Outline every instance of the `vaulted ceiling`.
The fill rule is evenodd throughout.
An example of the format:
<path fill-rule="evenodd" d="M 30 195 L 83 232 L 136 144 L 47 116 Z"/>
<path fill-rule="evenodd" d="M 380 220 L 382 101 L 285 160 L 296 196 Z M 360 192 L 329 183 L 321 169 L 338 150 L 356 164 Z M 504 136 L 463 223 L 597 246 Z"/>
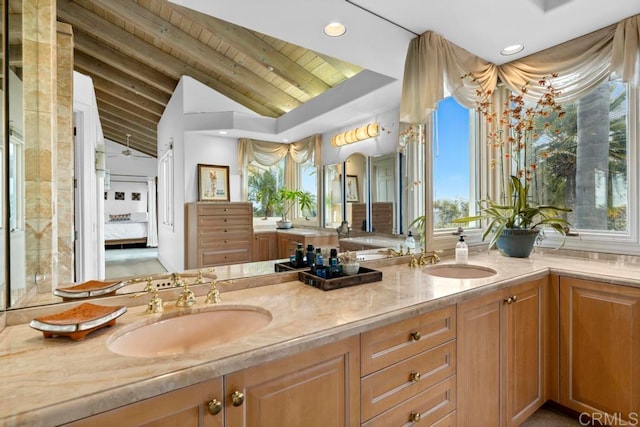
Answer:
<path fill-rule="evenodd" d="M 128 134 L 130 148 L 156 157 L 157 124 L 181 76 L 189 76 L 264 117 L 278 117 L 292 110 L 360 72 L 359 67 L 171 3 L 165 0 L 57 0 L 58 21 L 72 25 L 74 38 L 74 69 L 93 78 L 100 118 L 105 138 L 126 145 Z M 21 0 L 10 0 L 11 22 L 19 22 L 16 16 L 21 9 Z M 12 32 L 14 46 L 19 44 L 20 28 L 18 24 Z M 20 53 L 14 48 L 11 53 Z"/>

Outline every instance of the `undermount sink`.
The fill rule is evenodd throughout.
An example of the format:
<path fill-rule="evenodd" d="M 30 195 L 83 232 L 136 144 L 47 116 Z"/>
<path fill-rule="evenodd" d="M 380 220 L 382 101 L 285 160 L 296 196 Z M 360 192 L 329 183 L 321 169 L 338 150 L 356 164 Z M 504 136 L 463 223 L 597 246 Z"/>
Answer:
<path fill-rule="evenodd" d="M 148 357 L 181 354 L 203 350 L 207 348 L 237 340 L 252 334 L 261 329 L 271 322 L 273 316 L 266 310 L 253 306 L 230 306 L 213 308 L 209 310 L 190 313 L 186 314 L 178 312 L 176 316 L 170 317 L 164 317 L 152 323 L 144 323 L 139 326 L 133 325 L 125 330 L 111 337 L 107 343 L 108 349 L 117 354 L 136 357 Z"/>
<path fill-rule="evenodd" d="M 359 261 L 366 261 L 383 259 L 388 257 L 388 255 L 379 253 L 372 254 L 374 253 L 369 253 L 367 254 L 359 254 L 356 256 L 356 260 Z"/>
<path fill-rule="evenodd" d="M 447 278 L 468 279 L 486 278 L 497 274 L 497 271 L 491 268 L 487 267 L 469 264 L 439 264 L 437 265 L 430 266 L 424 269 L 424 273 L 434 276 Z"/>

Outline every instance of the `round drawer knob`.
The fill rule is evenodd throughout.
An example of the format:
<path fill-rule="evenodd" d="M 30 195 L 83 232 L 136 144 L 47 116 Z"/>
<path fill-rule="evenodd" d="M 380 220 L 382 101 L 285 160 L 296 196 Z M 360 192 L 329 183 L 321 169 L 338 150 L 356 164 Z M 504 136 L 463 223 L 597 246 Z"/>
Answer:
<path fill-rule="evenodd" d="M 414 422 L 419 422 L 421 419 L 421 415 L 420 413 L 412 412 L 409 417 L 409 421 Z"/>
<path fill-rule="evenodd" d="M 228 219 L 226 218 L 225 217 L 224 222 L 228 222 Z"/>
<path fill-rule="evenodd" d="M 513 298 L 514 297 L 510 296 L 506 298 L 505 297 L 504 301 L 506 304 L 510 304 L 513 303 Z"/>
<path fill-rule="evenodd" d="M 237 407 L 242 405 L 244 401 L 244 394 L 236 390 L 232 393 L 231 397 L 233 406 Z"/>
<path fill-rule="evenodd" d="M 212 399 L 208 404 L 208 410 L 211 415 L 216 415 L 221 412 L 223 406 L 221 401 L 216 400 L 218 399 Z"/>
<path fill-rule="evenodd" d="M 411 340 L 415 341 L 419 341 L 421 337 L 421 335 L 419 331 L 415 331 L 410 333 Z"/>
<path fill-rule="evenodd" d="M 421 377 L 421 376 L 419 372 L 413 371 L 410 375 L 410 379 L 412 382 L 416 382 L 420 381 Z"/>

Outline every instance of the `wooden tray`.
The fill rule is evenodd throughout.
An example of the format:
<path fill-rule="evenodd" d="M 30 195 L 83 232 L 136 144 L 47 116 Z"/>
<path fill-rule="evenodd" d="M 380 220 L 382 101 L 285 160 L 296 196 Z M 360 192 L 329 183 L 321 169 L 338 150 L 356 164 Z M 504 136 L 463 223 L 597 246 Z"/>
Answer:
<path fill-rule="evenodd" d="M 88 303 L 83 303 L 73 308 L 59 313 L 33 319 L 28 326 L 43 332 L 45 338 L 49 338 L 55 336 L 69 336 L 73 340 L 81 340 L 85 338 L 88 333 L 106 326 L 113 326 L 117 318 L 127 311 L 126 306 L 104 306 Z"/>
<path fill-rule="evenodd" d="M 119 289 L 124 286 L 125 282 L 117 282 L 113 281 L 109 282 L 92 280 L 69 287 L 53 289 L 53 294 L 63 298 L 63 301 L 67 301 L 82 298 L 113 295 Z"/>
<path fill-rule="evenodd" d="M 357 274 L 353 275 L 344 275 L 336 278 L 326 279 L 320 277 L 310 272 L 302 271 L 298 273 L 300 281 L 311 286 L 321 289 L 325 291 L 368 283 L 382 280 L 382 272 L 377 270 L 367 268 L 361 266 Z"/>
<path fill-rule="evenodd" d="M 288 262 L 284 262 L 274 263 L 274 266 L 275 272 L 286 272 L 304 270 L 309 270 L 310 266 L 298 267 L 294 267 L 291 262 L 286 261 Z"/>

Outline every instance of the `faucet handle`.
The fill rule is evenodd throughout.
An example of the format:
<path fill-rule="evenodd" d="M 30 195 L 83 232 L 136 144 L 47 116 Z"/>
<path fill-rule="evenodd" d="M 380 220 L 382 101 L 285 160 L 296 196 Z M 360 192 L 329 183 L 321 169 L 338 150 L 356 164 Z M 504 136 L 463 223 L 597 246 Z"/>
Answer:
<path fill-rule="evenodd" d="M 220 296 L 220 293 L 216 286 L 217 283 L 224 284 L 231 284 L 234 282 L 231 280 L 217 282 L 214 280 L 210 282 L 211 287 L 206 297 L 205 302 L 207 304 L 215 304 L 221 302 L 222 300 Z"/>
<path fill-rule="evenodd" d="M 159 297 L 158 292 L 158 288 L 152 284 L 153 278 L 149 277 L 145 279 L 147 282 L 142 292 L 136 293 L 131 295 L 131 298 L 141 297 L 142 295 L 151 294 L 151 298 L 147 304 L 147 308 L 145 312 L 146 314 L 154 313 L 158 313 L 163 312 L 163 300 Z"/>

